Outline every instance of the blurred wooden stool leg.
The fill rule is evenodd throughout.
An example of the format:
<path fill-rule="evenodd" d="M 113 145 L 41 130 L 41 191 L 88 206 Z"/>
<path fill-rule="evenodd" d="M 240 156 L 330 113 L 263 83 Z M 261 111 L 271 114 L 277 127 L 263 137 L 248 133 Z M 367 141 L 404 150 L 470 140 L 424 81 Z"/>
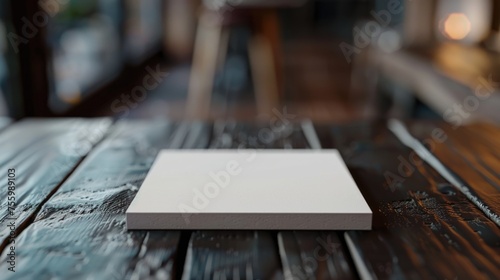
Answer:
<path fill-rule="evenodd" d="M 279 104 L 279 90 L 276 77 L 275 65 L 273 59 L 273 53 L 270 44 L 264 36 L 254 36 L 249 43 L 249 56 L 252 75 L 257 106 L 257 111 L 259 115 L 270 115 L 273 108 L 276 108 Z"/>
<path fill-rule="evenodd" d="M 208 119 L 210 112 L 210 105 L 214 79 L 217 67 L 220 48 L 226 49 L 221 44 L 222 25 L 218 16 L 209 12 L 203 12 L 199 20 L 198 26 L 196 34 L 192 66 L 189 83 L 186 110 L 188 119 Z"/>
<path fill-rule="evenodd" d="M 283 63 L 282 55 L 280 27 L 278 13 L 275 9 L 270 10 L 266 10 L 260 13 L 259 20 L 260 23 L 257 27 L 257 32 L 265 37 L 269 43 L 272 52 L 274 68 L 278 90 L 278 97 L 281 99 L 283 96 L 283 76 L 282 61 Z"/>
<path fill-rule="evenodd" d="M 281 63 L 281 56 L 279 26 L 277 15 L 275 11 L 258 11 L 255 15 L 253 26 L 255 34 L 250 41 L 249 46 L 249 56 L 257 104 L 257 110 L 259 115 L 267 115 L 271 114 L 273 108 L 277 108 L 280 104 L 281 98 L 283 93 Z"/>
<path fill-rule="evenodd" d="M 198 0 L 170 0 L 165 1 L 164 20 L 164 37 L 163 42 L 165 53 L 176 62 L 184 62 L 190 59 L 193 52 L 194 39 L 197 19 L 197 15 L 196 11 L 199 5 Z"/>

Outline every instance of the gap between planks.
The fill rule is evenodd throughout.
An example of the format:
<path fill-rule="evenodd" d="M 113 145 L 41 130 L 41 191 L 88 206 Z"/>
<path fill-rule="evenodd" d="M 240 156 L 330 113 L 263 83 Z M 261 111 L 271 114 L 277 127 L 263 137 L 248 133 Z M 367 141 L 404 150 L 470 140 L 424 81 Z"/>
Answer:
<path fill-rule="evenodd" d="M 124 213 L 138 184 L 143 180 L 153 161 L 157 149 L 175 148 L 172 143 L 184 143 L 189 141 L 203 145 L 203 141 L 189 133 L 198 129 L 186 129 L 190 124 L 174 125 L 169 122 L 160 120 L 148 122 L 133 121 L 116 123 L 111 135 L 92 152 L 68 180 L 44 206 L 35 220 L 20 237 L 21 249 L 25 251 L 24 262 L 18 264 L 21 275 L 34 275 L 51 277 L 55 275 L 65 278 L 76 275 L 87 278 L 98 277 L 136 277 L 140 278 L 152 270 L 158 276 L 172 276 L 175 271 L 179 231 L 158 232 L 153 231 L 143 232 L 128 232 L 125 227 Z M 60 270 L 59 265 L 61 261 L 79 266 L 76 270 Z M 101 257 L 107 258 L 106 262 L 84 261 L 98 259 Z M 61 223 L 68 224 L 63 231 L 60 227 Z M 28 264 L 31 269 L 21 269 Z M 45 234 L 37 234 L 41 229 Z M 76 253 L 67 255 L 68 251 Z M 113 179 L 106 184 L 108 178 Z M 194 136 L 198 141 L 191 140 Z M 39 264 L 43 258 L 44 264 Z M 111 222 L 106 224 L 101 221 Z"/>
<path fill-rule="evenodd" d="M 421 143 L 418 139 L 411 135 L 409 131 L 401 121 L 392 118 L 388 123 L 388 127 L 403 144 L 413 150 L 440 174 L 461 192 L 466 196 L 468 200 L 476 206 L 492 221 L 500 227 L 500 216 L 494 212 L 479 198 L 471 193 L 470 187 L 460 182 L 444 164 Z"/>
<path fill-rule="evenodd" d="M 55 186 L 38 205 L 33 212 L 29 214 L 27 218 L 18 225 L 16 225 L 15 231 L 15 236 L 18 237 L 34 220 L 42 208 L 52 197 L 67 180 L 75 171 L 80 165 L 86 157 L 90 154 L 92 150 L 96 148 L 109 134 L 114 122 L 111 118 L 101 118 L 101 120 L 109 120 L 110 124 L 106 127 L 106 131 L 99 140 L 92 144 L 92 148 L 79 158 L 74 165 L 59 182 Z M 7 123 L 4 127 L 0 127 L 0 133 L 5 132 L 9 128 L 21 122 L 19 121 L 13 121 L 8 118 Z M 2 255 L 9 243 L 9 238 L 5 238 L 0 245 L 0 256 Z M 16 205 L 16 209 L 18 209 L 20 205 Z M 29 120 L 29 122 L 30 118 L 23 121 Z M 44 120 L 42 119 L 35 119 L 38 120 Z"/>

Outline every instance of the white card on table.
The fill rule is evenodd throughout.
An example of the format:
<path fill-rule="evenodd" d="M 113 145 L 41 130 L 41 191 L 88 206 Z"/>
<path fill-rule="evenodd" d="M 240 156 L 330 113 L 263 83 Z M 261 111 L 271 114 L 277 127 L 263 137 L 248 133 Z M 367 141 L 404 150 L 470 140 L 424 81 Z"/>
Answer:
<path fill-rule="evenodd" d="M 372 212 L 361 194 L 337 150 L 163 150 L 159 154 L 140 189 L 126 213 L 128 230 L 153 229 L 250 229 L 343 230 L 371 230 Z"/>

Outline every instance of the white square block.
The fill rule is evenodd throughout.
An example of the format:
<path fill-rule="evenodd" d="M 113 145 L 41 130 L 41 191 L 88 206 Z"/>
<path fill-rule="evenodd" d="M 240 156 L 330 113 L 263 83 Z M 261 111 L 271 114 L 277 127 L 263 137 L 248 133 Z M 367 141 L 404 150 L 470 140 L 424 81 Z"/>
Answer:
<path fill-rule="evenodd" d="M 371 230 L 372 212 L 361 194 L 337 150 L 165 150 L 160 152 L 139 191 L 127 211 L 127 226 L 129 230 L 150 229 L 270 229 L 325 230 Z"/>

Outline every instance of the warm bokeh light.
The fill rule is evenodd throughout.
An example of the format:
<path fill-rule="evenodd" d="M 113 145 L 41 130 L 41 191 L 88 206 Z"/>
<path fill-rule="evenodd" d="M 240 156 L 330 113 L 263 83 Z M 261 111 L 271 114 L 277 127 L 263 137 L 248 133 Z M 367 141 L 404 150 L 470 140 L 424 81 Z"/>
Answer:
<path fill-rule="evenodd" d="M 57 92 L 57 94 L 60 100 L 68 104 L 75 105 L 81 102 L 82 96 L 82 95 L 81 91 L 77 90 L 73 91 L 63 92 Z"/>
<path fill-rule="evenodd" d="M 455 40 L 459 40 L 463 39 L 470 33 L 471 29 L 471 23 L 469 19 L 465 14 L 461 13 L 452 13 L 445 19 L 444 24 L 444 35 L 450 39 Z"/>

